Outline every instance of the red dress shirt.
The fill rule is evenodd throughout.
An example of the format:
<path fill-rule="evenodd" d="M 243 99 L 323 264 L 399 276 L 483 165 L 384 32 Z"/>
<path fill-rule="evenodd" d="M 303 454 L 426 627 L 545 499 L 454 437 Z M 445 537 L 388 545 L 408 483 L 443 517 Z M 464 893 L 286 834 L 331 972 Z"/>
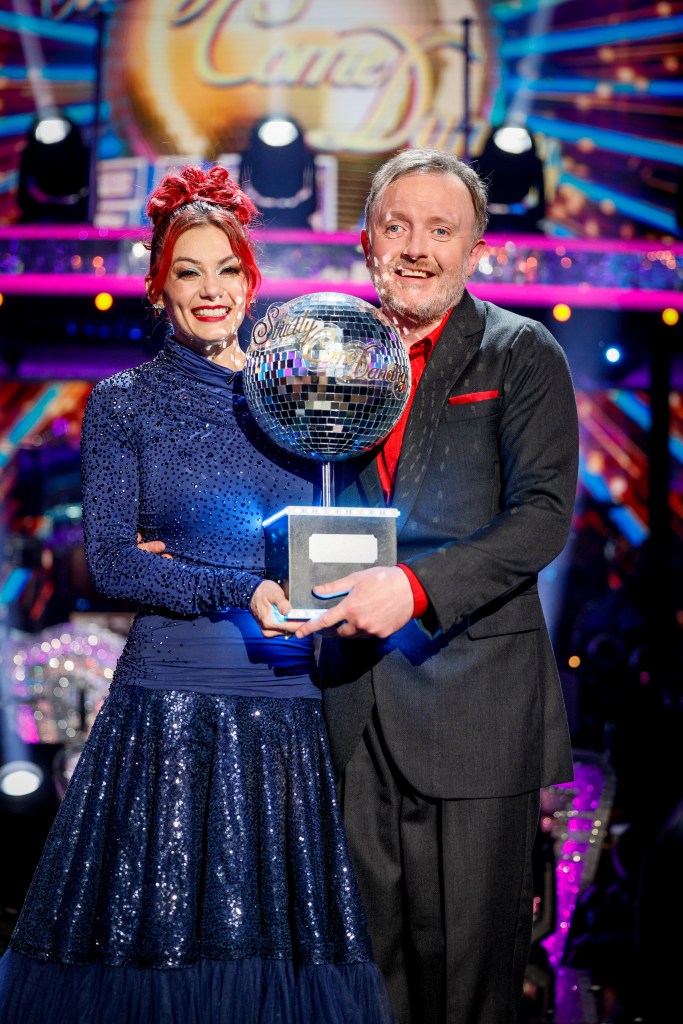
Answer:
<path fill-rule="evenodd" d="M 411 388 L 409 398 L 401 417 L 385 440 L 377 458 L 377 465 L 386 503 L 390 504 L 396 476 L 396 472 L 407 422 L 416 390 L 429 358 L 442 332 L 451 311 L 449 310 L 439 325 L 428 335 L 411 346 L 409 352 L 411 367 Z M 410 583 L 414 601 L 413 617 L 421 617 L 428 608 L 429 600 L 421 584 L 410 568 L 402 563 L 397 563 L 404 572 Z"/>

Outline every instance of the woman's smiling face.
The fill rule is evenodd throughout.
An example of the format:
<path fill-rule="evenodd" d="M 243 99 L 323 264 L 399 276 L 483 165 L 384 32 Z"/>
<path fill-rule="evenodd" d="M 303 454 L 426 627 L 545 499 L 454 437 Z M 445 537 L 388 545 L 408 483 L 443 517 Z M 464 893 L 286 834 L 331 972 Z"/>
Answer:
<path fill-rule="evenodd" d="M 227 235 L 215 224 L 204 224 L 190 228 L 179 237 L 174 247 L 172 260 L 162 293 L 163 303 L 177 340 L 210 359 L 220 361 L 220 354 L 236 342 L 238 329 L 245 315 L 247 281 L 240 262 L 234 253 Z"/>

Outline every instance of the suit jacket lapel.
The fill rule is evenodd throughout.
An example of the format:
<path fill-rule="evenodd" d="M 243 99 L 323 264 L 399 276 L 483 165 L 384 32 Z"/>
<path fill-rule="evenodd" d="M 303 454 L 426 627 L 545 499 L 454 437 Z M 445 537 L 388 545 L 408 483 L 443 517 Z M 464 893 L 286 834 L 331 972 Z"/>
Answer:
<path fill-rule="evenodd" d="M 448 321 L 428 361 L 416 391 L 403 440 L 398 466 L 392 505 L 400 510 L 398 525 L 399 534 L 406 524 L 424 477 L 435 439 L 435 416 L 439 416 L 449 393 L 478 350 L 482 339 L 485 321 L 484 306 L 466 291 Z"/>

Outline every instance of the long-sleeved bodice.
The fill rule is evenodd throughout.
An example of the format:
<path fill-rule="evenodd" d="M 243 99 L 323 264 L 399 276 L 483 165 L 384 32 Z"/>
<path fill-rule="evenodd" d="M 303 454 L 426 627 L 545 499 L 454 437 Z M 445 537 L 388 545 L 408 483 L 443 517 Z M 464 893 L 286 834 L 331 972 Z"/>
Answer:
<path fill-rule="evenodd" d="M 264 640 L 248 610 L 251 597 L 264 575 L 263 519 L 289 504 L 314 504 L 316 464 L 290 456 L 267 439 L 253 421 L 243 395 L 240 374 L 232 374 L 170 338 L 161 353 L 152 361 L 104 380 L 93 389 L 84 420 L 82 439 L 84 528 L 88 561 L 97 588 L 110 596 L 136 602 L 140 608 L 117 672 L 117 678 L 157 687 L 198 689 L 213 692 L 264 692 L 276 679 L 289 681 L 279 695 L 297 695 L 295 688 L 313 689 L 309 679 L 312 664 L 311 645 L 294 640 Z M 145 540 L 163 540 L 170 559 L 138 549 L 137 533 Z"/>

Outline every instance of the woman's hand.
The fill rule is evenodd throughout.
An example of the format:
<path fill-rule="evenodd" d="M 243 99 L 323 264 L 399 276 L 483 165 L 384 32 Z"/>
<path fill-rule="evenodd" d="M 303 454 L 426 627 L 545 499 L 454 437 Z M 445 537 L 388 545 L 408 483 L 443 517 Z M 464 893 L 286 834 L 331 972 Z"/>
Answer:
<path fill-rule="evenodd" d="M 300 623 L 296 621 L 288 622 L 283 619 L 292 608 L 280 585 L 271 580 L 264 580 L 257 588 L 252 597 L 250 605 L 250 610 L 266 638 L 293 634 Z M 140 534 L 137 533 L 137 545 L 139 549 L 171 559 L 172 555 L 165 553 L 165 545 L 163 541 L 154 540 L 143 542 Z"/>
<path fill-rule="evenodd" d="M 151 553 L 160 554 L 165 558 L 171 559 L 172 555 L 165 553 L 165 543 L 157 540 L 142 542 L 141 534 L 137 533 L 137 545 L 140 550 L 147 551 Z"/>
<path fill-rule="evenodd" d="M 301 623 L 296 621 L 287 622 L 284 618 L 292 608 L 281 586 L 274 581 L 265 579 L 257 588 L 252 597 L 250 610 L 266 638 L 293 634 Z"/>

